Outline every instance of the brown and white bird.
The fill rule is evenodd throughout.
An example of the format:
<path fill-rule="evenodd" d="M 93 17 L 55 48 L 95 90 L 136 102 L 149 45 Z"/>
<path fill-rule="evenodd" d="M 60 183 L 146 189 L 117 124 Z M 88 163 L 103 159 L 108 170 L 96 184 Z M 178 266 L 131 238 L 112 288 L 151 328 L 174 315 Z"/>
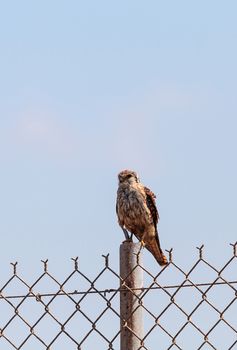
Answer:
<path fill-rule="evenodd" d="M 118 175 L 119 185 L 117 195 L 116 210 L 119 224 L 124 232 L 126 240 L 132 240 L 133 233 L 141 243 L 144 246 L 149 250 L 161 266 L 165 265 L 168 263 L 166 258 L 161 249 L 158 235 L 157 226 L 159 216 L 155 201 L 156 197 L 152 191 L 141 183 L 136 172 L 129 170 L 123 170 Z M 128 232 L 129 230 L 132 236 L 129 236 Z"/>

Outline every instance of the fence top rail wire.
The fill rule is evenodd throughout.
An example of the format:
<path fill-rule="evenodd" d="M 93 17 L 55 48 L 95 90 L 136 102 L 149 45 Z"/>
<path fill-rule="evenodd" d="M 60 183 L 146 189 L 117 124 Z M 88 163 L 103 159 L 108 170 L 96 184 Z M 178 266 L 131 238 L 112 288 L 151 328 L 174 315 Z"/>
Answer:
<path fill-rule="evenodd" d="M 108 289 L 84 291 L 63 292 L 55 293 L 42 293 L 32 294 L 30 293 L 22 295 L 8 295 L 4 296 L 0 294 L 0 300 L 3 299 L 16 299 L 33 298 L 40 297 L 38 298 L 48 297 L 59 296 L 76 295 L 99 294 L 107 294 L 115 292 L 122 292 L 127 291 L 127 288 L 112 288 Z M 234 285 L 237 284 L 237 280 L 233 280 L 235 281 L 221 282 L 211 282 L 191 284 L 191 283 L 183 285 L 178 284 L 174 285 L 157 286 L 149 287 L 135 288 L 131 288 L 132 291 L 140 291 L 142 292 L 152 290 L 157 290 L 161 289 L 163 290 L 168 289 L 187 288 L 197 286 L 195 287 L 215 286 L 226 285 L 226 284 L 230 285 Z"/>

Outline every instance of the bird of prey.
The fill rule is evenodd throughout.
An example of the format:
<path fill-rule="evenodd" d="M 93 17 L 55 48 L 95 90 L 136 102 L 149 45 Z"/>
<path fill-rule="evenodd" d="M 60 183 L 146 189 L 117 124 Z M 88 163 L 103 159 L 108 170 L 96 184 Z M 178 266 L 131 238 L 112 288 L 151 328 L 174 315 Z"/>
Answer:
<path fill-rule="evenodd" d="M 116 210 L 118 218 L 118 222 L 124 232 L 126 240 L 132 240 L 133 233 L 141 243 L 141 246 L 145 246 L 152 254 L 161 266 L 165 265 L 168 263 L 166 258 L 161 249 L 158 235 L 157 226 L 159 216 L 155 201 L 156 197 L 152 191 L 141 183 L 136 172 L 129 170 L 123 170 L 118 175 L 119 184 L 117 194 Z M 128 232 L 129 230 L 132 236 L 129 236 Z"/>

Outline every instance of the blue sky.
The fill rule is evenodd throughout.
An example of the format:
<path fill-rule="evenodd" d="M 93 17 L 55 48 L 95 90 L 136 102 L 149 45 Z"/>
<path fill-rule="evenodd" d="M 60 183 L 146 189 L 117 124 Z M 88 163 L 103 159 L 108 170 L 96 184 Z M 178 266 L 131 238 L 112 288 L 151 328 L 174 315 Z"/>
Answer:
<path fill-rule="evenodd" d="M 84 269 L 91 272 L 102 261 L 101 254 L 109 252 L 114 266 L 118 266 L 118 251 L 123 235 L 117 224 L 115 205 L 118 172 L 126 167 L 138 171 L 142 181 L 156 193 L 161 218 L 159 228 L 163 249 L 174 248 L 176 258 L 187 267 L 197 254 L 195 246 L 205 243 L 208 257 L 219 266 L 232 253 L 228 243 L 236 241 L 237 225 L 236 221 L 237 175 L 236 155 L 237 105 L 236 93 L 237 89 L 236 2 L 208 1 L 162 1 L 79 2 L 49 1 L 32 2 L 24 1 L 14 3 L 6 2 L 1 4 L 0 19 L 1 70 L 0 89 L 0 161 L 1 165 L 0 182 L 0 230 L 2 239 L 1 266 L 6 266 L 11 261 L 19 260 L 30 273 L 33 266 L 38 266 L 40 258 L 47 258 L 63 270 L 65 261 L 73 256 L 79 256 Z M 155 263 L 148 253 L 144 253 L 147 266 L 156 269 Z"/>
<path fill-rule="evenodd" d="M 163 245 L 168 248 L 172 246 L 178 251 L 192 247 L 201 242 L 218 245 L 218 249 L 236 238 L 236 161 L 236 45 L 235 2 L 230 2 L 225 6 L 220 2 L 197 3 L 149 2 L 146 6 L 141 2 L 100 3 L 90 2 L 86 4 L 76 3 L 53 2 L 27 3 L 2 5 L 1 16 L 1 132 L 1 211 L 3 215 L 0 226 L 4 241 L 4 253 L 1 257 L 5 262 L 12 258 L 47 255 L 59 258 L 77 254 L 82 256 L 89 234 L 93 239 L 92 250 L 96 257 L 103 251 L 116 251 L 122 237 L 116 222 L 114 210 L 118 171 L 128 167 L 138 171 L 143 182 L 157 193 L 161 218 L 160 229 Z"/>
<path fill-rule="evenodd" d="M 89 234 L 93 240 L 93 255 L 98 256 L 103 250 L 116 252 L 122 236 L 117 224 L 114 209 L 118 171 L 128 167 L 138 171 L 143 182 L 157 193 L 161 218 L 160 232 L 163 245 L 177 250 L 190 249 L 200 242 L 205 242 L 209 245 L 218 244 L 218 249 L 236 239 L 236 161 L 236 44 L 235 3 L 203 2 L 192 4 L 186 1 L 161 3 L 157 2 L 122 2 L 115 4 L 107 1 L 81 3 L 47 2 L 33 3 L 25 1 L 20 3 L 2 5 L 1 16 L 1 130 L 1 211 L 3 215 L 0 226 L 4 241 L 4 254 L 0 257 L 5 261 L 15 257 L 39 256 L 45 255 L 60 258 L 77 254 L 82 258 Z"/>

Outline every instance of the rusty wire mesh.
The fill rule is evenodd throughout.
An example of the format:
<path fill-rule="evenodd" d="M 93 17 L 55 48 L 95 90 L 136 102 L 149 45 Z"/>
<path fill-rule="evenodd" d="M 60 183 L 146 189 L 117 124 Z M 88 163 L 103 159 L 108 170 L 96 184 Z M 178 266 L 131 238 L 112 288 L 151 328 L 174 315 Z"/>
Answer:
<path fill-rule="evenodd" d="M 121 290 L 127 289 L 126 280 L 121 281 L 118 272 L 111 268 L 108 254 L 104 259 L 104 264 L 95 278 L 91 279 L 80 270 L 78 263 L 78 258 L 72 259 L 72 272 L 63 280 L 59 281 L 50 271 L 47 260 L 42 262 L 43 266 L 42 272 L 32 283 L 28 283 L 18 271 L 18 263 L 12 263 L 12 274 L 0 289 L 0 349 L 8 350 L 13 349 L 55 350 L 66 349 L 119 349 L 120 325 L 120 311 L 119 298 Z M 140 349 L 154 350 L 179 349 L 197 350 L 218 349 L 237 349 L 237 265 L 236 261 L 237 251 L 237 242 L 232 247 L 233 252 L 222 268 L 216 269 L 203 255 L 203 246 L 198 249 L 198 258 L 186 272 L 172 260 L 172 249 L 169 253 L 169 264 L 155 275 L 139 264 L 134 268 L 142 268 L 144 272 L 145 284 L 138 297 L 140 306 L 143 310 L 144 320 L 144 337 L 137 336 L 140 341 Z M 130 293 L 136 293 L 129 289 Z"/>

